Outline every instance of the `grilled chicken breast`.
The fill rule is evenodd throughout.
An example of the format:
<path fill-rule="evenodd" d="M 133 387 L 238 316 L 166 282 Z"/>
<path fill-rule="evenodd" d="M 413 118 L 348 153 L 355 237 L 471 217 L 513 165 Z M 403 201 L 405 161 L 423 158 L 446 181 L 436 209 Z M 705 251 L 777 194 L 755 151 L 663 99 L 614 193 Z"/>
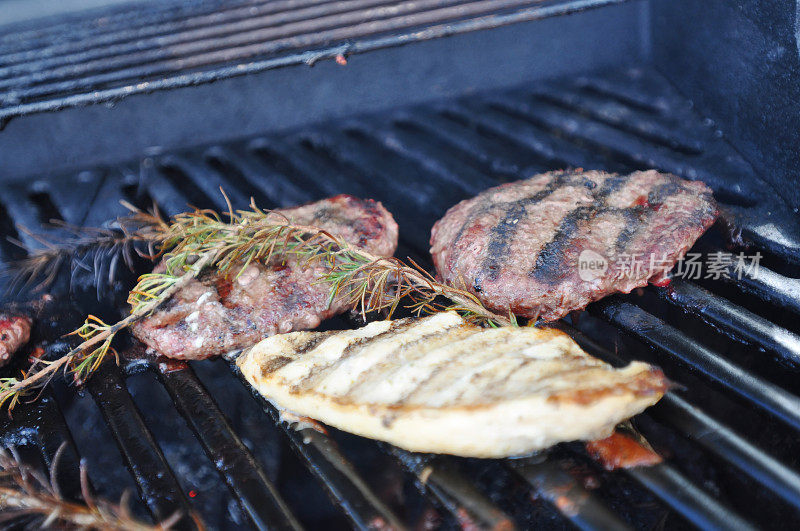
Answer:
<path fill-rule="evenodd" d="M 298 415 L 310 417 L 349 432 L 385 441 L 409 450 L 477 457 L 503 457 L 525 454 L 564 441 L 602 438 L 610 435 L 615 425 L 658 401 L 668 385 L 661 370 L 637 361 L 619 370 L 583 352 L 569 336 L 557 330 L 530 328 L 482 328 L 465 322 L 458 314 L 447 312 L 425 318 L 374 322 L 356 330 L 323 332 L 297 332 L 269 337 L 242 354 L 236 362 L 247 379 L 260 393 L 278 407 Z"/>

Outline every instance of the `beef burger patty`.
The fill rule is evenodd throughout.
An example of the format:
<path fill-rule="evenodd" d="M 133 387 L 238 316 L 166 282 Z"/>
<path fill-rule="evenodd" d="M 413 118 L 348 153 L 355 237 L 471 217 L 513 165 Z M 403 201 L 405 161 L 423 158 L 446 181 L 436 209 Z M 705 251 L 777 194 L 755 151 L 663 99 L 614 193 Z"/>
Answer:
<path fill-rule="evenodd" d="M 673 175 L 650 170 L 623 175 L 594 171 L 564 171 L 541 174 L 528 179 L 495 187 L 454 206 L 432 227 L 431 250 L 437 271 L 444 281 L 471 290 L 486 305 L 496 310 L 544 320 L 554 320 L 614 292 L 630 292 L 633 288 L 662 280 L 675 264 L 714 221 L 718 212 L 709 187 L 703 183 L 683 180 Z"/>
<path fill-rule="evenodd" d="M 308 265 L 304 259 L 289 256 L 277 257 L 267 264 L 251 263 L 236 277 L 236 269 L 228 277 L 215 270 L 208 270 L 189 283 L 153 315 L 134 325 L 132 333 L 149 347 L 166 356 L 181 359 L 203 359 L 251 345 L 270 335 L 298 330 L 315 328 L 322 320 L 347 310 L 344 300 L 335 299 L 329 304 L 330 285 L 317 282 L 327 269 L 319 264 Z M 393 254 L 397 246 L 398 228 L 391 214 L 378 202 L 359 199 L 346 194 L 293 208 L 277 210 L 295 224 L 311 225 L 321 228 L 373 254 L 387 257 Z"/>

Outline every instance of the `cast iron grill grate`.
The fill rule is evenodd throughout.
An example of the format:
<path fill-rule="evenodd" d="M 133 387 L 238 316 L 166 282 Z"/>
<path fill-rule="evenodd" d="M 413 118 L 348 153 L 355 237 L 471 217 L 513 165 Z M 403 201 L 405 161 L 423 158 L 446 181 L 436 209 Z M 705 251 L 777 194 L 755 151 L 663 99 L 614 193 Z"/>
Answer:
<path fill-rule="evenodd" d="M 155 151 L 134 165 L 93 169 L 52 179 L 8 185 L 0 190 L 0 210 L 7 221 L 35 227 L 43 217 L 58 217 L 72 223 L 96 225 L 121 213 L 120 198 L 145 206 L 153 199 L 170 214 L 182 210 L 188 201 L 202 207 L 226 208 L 218 187 L 223 186 L 235 205 L 245 205 L 252 194 L 263 207 L 285 206 L 344 192 L 382 200 L 402 227 L 399 253 L 429 266 L 427 241 L 431 225 L 454 203 L 497 183 L 567 166 L 628 171 L 651 166 L 710 183 L 729 217 L 742 227 L 744 241 L 767 256 L 760 279 L 747 282 L 676 281 L 671 289 L 650 287 L 637 294 L 604 300 L 566 327 L 591 352 L 616 364 L 635 358 L 659 363 L 677 386 L 661 403 L 633 421 L 667 460 L 657 466 L 609 473 L 590 460 L 579 445 L 562 445 L 542 455 L 504 462 L 417 455 L 380 445 L 445 515 L 445 526 L 471 521 L 490 528 L 571 522 L 581 528 L 680 526 L 743 528 L 799 522 L 800 498 L 796 435 L 800 425 L 800 400 L 795 376 L 800 358 L 800 338 L 794 317 L 797 312 L 797 223 L 750 169 L 653 71 L 635 70 L 539 84 L 517 90 L 356 118 L 284 134 L 169 153 Z M 128 388 L 131 373 L 155 375 L 246 516 L 255 527 L 297 527 L 305 508 L 288 505 L 270 473 L 215 401 L 216 384 L 195 374 L 201 366 L 148 358 L 134 345 L 125 351 L 121 367 L 109 363 L 87 386 L 111 432 L 143 502 L 156 519 L 193 506 Z M 285 426 L 268 403 L 255 397 L 267 416 L 282 427 L 286 440 L 354 526 L 364 528 L 409 525 L 369 478 L 377 471 L 365 469 L 335 434 Z M 47 464 L 62 440 L 71 442 L 62 468 L 70 470 L 80 457 L 60 407 L 70 407 L 63 390 L 3 421 L 3 444 L 33 448 Z M 783 231 L 774 239 L 760 229 L 766 217 Z M 710 234 L 699 244 L 717 250 L 721 244 Z M 235 386 L 236 370 L 221 379 Z M 23 233 L 16 235 L 32 247 L 37 243 Z M 4 260 L 16 252 L 3 245 Z M 215 371 L 229 371 L 220 360 Z M 520 497 L 520 484 L 531 490 Z"/>
<path fill-rule="evenodd" d="M 125 7 L 96 17 L 83 17 L 42 28 L 14 31 L 0 38 L 0 125 L 16 116 L 116 100 L 134 94 L 199 84 L 285 66 L 305 63 L 311 65 L 320 60 L 557 15 L 618 2 L 623 0 L 298 0 L 240 0 L 230 3 L 204 0 L 171 7 L 155 8 L 143 14 L 135 7 Z"/>

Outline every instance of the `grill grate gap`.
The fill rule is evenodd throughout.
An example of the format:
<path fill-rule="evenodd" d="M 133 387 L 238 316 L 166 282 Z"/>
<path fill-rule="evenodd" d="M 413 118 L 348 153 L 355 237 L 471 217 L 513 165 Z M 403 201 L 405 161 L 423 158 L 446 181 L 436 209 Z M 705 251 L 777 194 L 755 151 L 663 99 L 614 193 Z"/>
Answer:
<path fill-rule="evenodd" d="M 592 153 L 602 161 L 603 169 L 623 173 L 638 169 L 636 165 L 632 165 L 630 160 L 618 157 L 608 149 L 603 146 L 594 145 L 573 134 L 536 117 L 515 108 L 509 102 L 487 101 L 487 106 L 494 110 L 513 119 L 530 124 L 548 135 L 568 143 L 578 150 Z"/>
<path fill-rule="evenodd" d="M 144 187 L 137 183 L 123 185 L 120 189 L 126 200 L 136 207 L 143 210 L 148 210 L 152 208 L 155 203 L 154 199 L 150 195 L 148 190 Z"/>
<path fill-rule="evenodd" d="M 545 171 L 564 167 L 553 160 L 542 157 L 518 144 L 514 139 L 498 134 L 482 125 L 473 121 L 468 117 L 461 113 L 451 109 L 445 109 L 440 112 L 441 116 L 465 128 L 470 129 L 481 135 L 492 152 L 500 154 L 505 158 L 516 162 L 513 166 L 514 173 L 519 173 L 523 168 L 535 171 Z"/>
<path fill-rule="evenodd" d="M 403 118 L 393 120 L 392 124 L 399 129 L 407 132 L 430 140 L 439 146 L 446 150 L 451 151 L 456 158 L 461 158 L 468 161 L 473 165 L 487 173 L 496 181 L 505 182 L 515 177 L 506 171 L 498 171 L 498 168 L 487 161 L 476 155 L 474 150 L 465 149 L 437 135 L 432 131 L 419 124 L 414 121 Z"/>
<path fill-rule="evenodd" d="M 14 221 L 3 203 L 0 203 L 0 236 L 0 254 L 5 262 L 21 259 L 28 255 L 25 249 L 14 243 L 9 239 L 19 240 L 20 235 Z"/>
<path fill-rule="evenodd" d="M 228 158 L 223 155 L 213 152 L 211 152 L 205 155 L 205 161 L 210 167 L 221 175 L 225 177 L 225 181 L 237 189 L 240 193 L 246 197 L 252 197 L 255 201 L 257 205 L 262 205 L 266 206 L 275 203 L 260 190 L 251 186 L 240 168 Z"/>
<path fill-rule="evenodd" d="M 347 179 L 357 183 L 360 188 L 365 188 L 364 177 L 359 171 L 338 157 L 330 146 L 323 142 L 318 141 L 314 138 L 310 136 L 302 136 L 297 144 L 307 153 L 320 159 L 324 165 L 329 166 L 342 175 Z"/>
<path fill-rule="evenodd" d="M 267 145 L 259 145 L 254 148 L 254 152 L 264 164 L 293 183 L 302 185 L 305 189 L 314 190 L 314 195 L 319 195 L 324 192 L 320 189 L 320 185 L 312 178 L 306 175 L 297 168 L 290 160 Z"/>
<path fill-rule="evenodd" d="M 637 150 L 625 149 L 611 142 L 601 142 L 582 133 L 578 133 L 579 129 L 578 119 L 566 114 L 558 108 L 546 104 L 537 106 L 533 97 L 529 95 L 520 100 L 521 104 L 512 103 L 510 108 L 505 104 L 494 104 L 494 108 L 530 122 L 548 133 L 571 143 L 580 149 L 597 153 L 603 156 L 612 171 L 625 172 L 648 169 L 654 165 L 648 158 L 647 162 L 639 160 L 647 156 Z M 527 103 L 532 101 L 534 105 Z"/>
<path fill-rule="evenodd" d="M 589 93 L 614 100 L 625 105 L 635 108 L 648 113 L 656 117 L 661 117 L 669 111 L 663 101 L 656 102 L 639 94 L 634 94 L 630 92 L 624 93 L 620 89 L 605 81 L 597 79 L 585 79 L 578 82 L 580 89 Z"/>
<path fill-rule="evenodd" d="M 617 109 L 615 113 L 603 112 L 601 106 L 604 102 L 597 103 L 573 101 L 562 96 L 556 89 L 553 93 L 545 92 L 535 92 L 534 97 L 539 100 L 573 113 L 602 123 L 619 130 L 636 135 L 653 143 L 675 151 L 690 157 L 702 153 L 702 146 L 690 143 L 669 131 L 654 125 L 654 122 L 643 119 L 632 114 L 628 108 Z"/>
<path fill-rule="evenodd" d="M 41 191 L 39 192 L 33 192 L 28 195 L 29 200 L 33 203 L 37 210 L 37 215 L 41 224 L 48 224 L 52 221 L 64 221 L 62 215 L 50 196 L 49 192 L 45 191 Z"/>
<path fill-rule="evenodd" d="M 727 189 L 722 188 L 722 189 L 715 190 L 714 196 L 719 202 L 724 204 L 746 208 L 751 208 L 758 205 L 758 201 L 742 193 Z"/>
<path fill-rule="evenodd" d="M 168 180 L 170 184 L 186 198 L 187 203 L 199 208 L 209 208 L 215 205 L 215 201 L 202 190 L 194 184 L 190 178 L 182 169 L 175 165 L 167 162 L 157 164 L 158 171 Z"/>

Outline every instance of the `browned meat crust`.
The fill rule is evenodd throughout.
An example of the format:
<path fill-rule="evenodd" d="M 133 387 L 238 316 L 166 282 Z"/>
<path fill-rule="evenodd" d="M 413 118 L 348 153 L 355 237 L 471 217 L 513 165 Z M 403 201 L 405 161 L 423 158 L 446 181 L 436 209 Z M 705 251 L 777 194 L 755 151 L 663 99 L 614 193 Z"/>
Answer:
<path fill-rule="evenodd" d="M 310 267 L 294 258 L 288 257 L 268 264 L 251 264 L 236 278 L 232 274 L 229 279 L 215 271 L 206 272 L 175 295 L 162 309 L 133 327 L 133 333 L 149 347 L 166 356 L 181 359 L 203 359 L 251 345 L 270 335 L 292 331 L 315 328 L 323 320 L 346 310 L 348 306 L 341 300 L 335 300 L 329 305 L 330 286 L 316 282 L 326 270 L 320 266 Z M 379 202 L 359 199 L 346 194 L 297 207 L 279 211 L 296 224 L 318 226 L 375 255 L 392 256 L 397 245 L 398 227 L 390 213 Z"/>
<path fill-rule="evenodd" d="M 600 462 L 606 470 L 613 470 L 655 465 L 664 461 L 657 453 L 641 444 L 630 437 L 619 432 L 615 432 L 611 436 L 604 439 L 586 442 L 585 446 L 588 452 L 595 460 Z"/>
<path fill-rule="evenodd" d="M 488 307 L 505 312 L 510 309 L 519 315 L 553 321 L 613 292 L 625 292 L 663 278 L 717 217 L 717 208 L 710 189 L 703 182 L 690 182 L 671 175 L 651 170 L 623 176 L 596 171 L 552 172 L 490 189 L 453 207 L 434 225 L 431 238 L 431 251 L 437 271 L 444 281 L 464 286 L 474 292 Z M 607 271 L 587 280 L 579 275 L 578 262 L 583 251 L 593 251 L 606 259 Z M 637 256 L 643 267 L 634 269 L 632 256 Z"/>
<path fill-rule="evenodd" d="M 0 366 L 6 365 L 15 352 L 29 341 L 32 324 L 32 320 L 27 316 L 7 314 L 0 312 Z"/>

